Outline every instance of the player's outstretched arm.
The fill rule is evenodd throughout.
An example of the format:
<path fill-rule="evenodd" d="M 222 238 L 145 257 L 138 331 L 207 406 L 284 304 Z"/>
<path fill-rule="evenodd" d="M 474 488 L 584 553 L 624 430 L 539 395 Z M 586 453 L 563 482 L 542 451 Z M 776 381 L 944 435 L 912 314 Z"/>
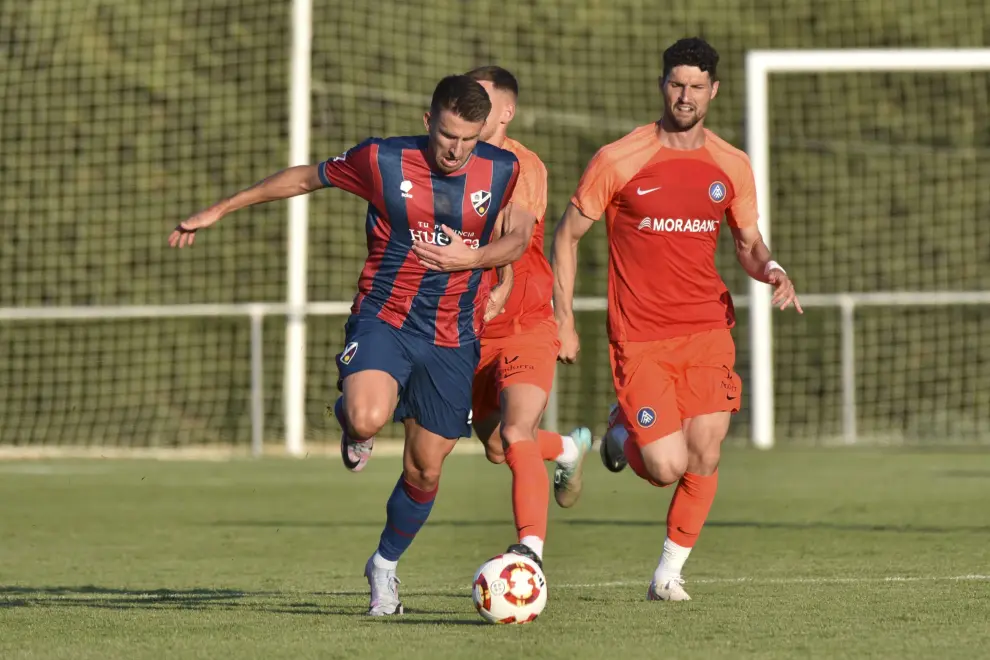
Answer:
<path fill-rule="evenodd" d="M 794 288 L 793 284 L 782 267 L 772 260 L 770 251 L 764 242 L 761 232 L 756 224 L 743 227 L 731 226 L 738 261 L 748 275 L 755 280 L 769 284 L 774 287 L 772 305 L 785 309 L 793 304 L 798 312 L 804 314 Z"/>
<path fill-rule="evenodd" d="M 577 265 L 577 250 L 579 241 L 593 226 L 595 220 L 586 216 L 573 204 L 569 204 L 556 228 L 553 241 L 551 263 L 554 277 L 553 296 L 554 313 L 558 324 L 558 331 L 561 344 L 558 359 L 565 363 L 575 363 L 580 347 L 579 339 L 575 326 L 573 314 L 573 297 Z"/>
<path fill-rule="evenodd" d="M 317 165 L 302 165 L 284 169 L 245 189 L 193 215 L 179 224 L 172 232 L 169 238 L 169 246 L 181 248 L 193 244 L 196 231 L 214 224 L 231 212 L 253 205 L 280 200 L 311 192 L 323 187 Z"/>
<path fill-rule="evenodd" d="M 448 245 L 441 246 L 419 241 L 413 241 L 413 250 L 423 266 L 430 270 L 445 272 L 492 268 L 507 265 L 519 259 L 527 247 L 537 220 L 532 212 L 510 202 L 503 211 L 502 224 L 502 235 L 488 244 L 477 249 L 469 248 L 458 234 L 444 224 L 439 229 L 451 240 Z"/>

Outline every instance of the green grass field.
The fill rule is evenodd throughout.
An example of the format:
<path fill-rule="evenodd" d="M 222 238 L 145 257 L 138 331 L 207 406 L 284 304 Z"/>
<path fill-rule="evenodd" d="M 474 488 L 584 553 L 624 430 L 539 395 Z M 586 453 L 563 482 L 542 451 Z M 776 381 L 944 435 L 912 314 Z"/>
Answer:
<path fill-rule="evenodd" d="M 550 599 L 542 618 L 528 627 L 484 626 L 471 607 L 469 583 L 475 567 L 513 540 L 508 470 L 467 454 L 449 458 L 434 515 L 399 566 L 407 615 L 382 621 L 365 618 L 366 594 L 361 568 L 378 540 L 385 500 L 400 468 L 397 457 L 377 456 L 362 475 L 348 475 L 336 461 L 324 459 L 215 462 L 61 461 L 0 463 L 0 656 L 6 660 L 33 658 L 372 658 L 823 657 L 979 657 L 989 648 L 990 456 L 985 453 L 818 451 L 732 451 L 723 459 L 720 494 L 685 577 L 693 602 L 645 603 L 644 593 L 662 542 L 669 491 L 652 490 L 630 474 L 610 475 L 594 460 L 589 464 L 584 499 L 571 511 L 552 510 L 546 562 Z"/>

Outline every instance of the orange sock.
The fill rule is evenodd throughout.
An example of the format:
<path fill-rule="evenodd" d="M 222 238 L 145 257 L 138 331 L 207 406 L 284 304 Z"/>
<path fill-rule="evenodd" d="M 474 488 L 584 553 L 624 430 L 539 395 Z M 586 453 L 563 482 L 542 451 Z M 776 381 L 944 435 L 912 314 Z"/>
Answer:
<path fill-rule="evenodd" d="M 627 460 L 628 464 L 638 476 L 654 486 L 664 487 L 652 479 L 645 467 L 640 447 L 630 438 L 624 443 L 624 453 Z"/>
<path fill-rule="evenodd" d="M 512 496 L 513 512 L 519 540 L 527 536 L 536 536 L 542 540 L 546 538 L 549 497 L 549 480 L 536 441 L 521 441 L 511 445 L 505 450 L 506 462 L 512 473 Z"/>
<path fill-rule="evenodd" d="M 555 461 L 563 452 L 563 440 L 561 435 L 556 433 L 540 430 L 538 433 L 537 442 L 543 461 Z"/>
<path fill-rule="evenodd" d="M 688 548 L 693 547 L 707 518 L 717 490 L 718 471 L 708 477 L 690 473 L 685 473 L 678 483 L 668 511 L 667 522 L 667 537 L 679 546 Z"/>

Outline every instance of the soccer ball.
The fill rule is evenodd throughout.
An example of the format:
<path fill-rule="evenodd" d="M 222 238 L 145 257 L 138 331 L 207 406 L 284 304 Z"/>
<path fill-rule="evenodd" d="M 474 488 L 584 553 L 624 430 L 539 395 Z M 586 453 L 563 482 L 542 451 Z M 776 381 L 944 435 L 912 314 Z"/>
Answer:
<path fill-rule="evenodd" d="M 545 607 L 547 599 L 547 590 L 545 577 L 542 571 L 532 560 L 514 553 L 505 553 L 494 557 L 483 564 L 474 576 L 473 587 L 473 601 L 481 617 L 489 623 L 502 624 L 525 624 L 535 620 Z"/>

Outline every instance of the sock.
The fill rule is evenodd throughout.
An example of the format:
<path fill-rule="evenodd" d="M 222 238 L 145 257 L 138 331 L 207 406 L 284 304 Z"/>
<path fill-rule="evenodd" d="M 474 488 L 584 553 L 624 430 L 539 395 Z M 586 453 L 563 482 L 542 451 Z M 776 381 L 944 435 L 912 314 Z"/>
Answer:
<path fill-rule="evenodd" d="M 664 543 L 662 554 L 654 574 L 654 582 L 657 586 L 661 586 L 671 579 L 680 577 L 684 565 L 692 549 L 691 547 L 683 547 L 667 538 Z"/>
<path fill-rule="evenodd" d="M 567 467 L 573 467 L 580 457 L 580 452 L 575 440 L 570 436 L 561 436 L 563 448 L 560 454 L 556 457 L 555 462 L 560 465 Z"/>
<path fill-rule="evenodd" d="M 536 555 L 542 559 L 544 544 L 544 540 L 536 536 L 526 536 L 521 539 L 520 542 L 530 548 Z"/>
<path fill-rule="evenodd" d="M 395 570 L 399 561 L 396 560 L 388 560 L 381 556 L 380 551 L 376 551 L 372 558 L 373 565 L 378 568 L 389 570 Z"/>
<path fill-rule="evenodd" d="M 624 452 L 629 466 L 638 476 L 654 486 L 664 487 L 652 479 L 645 466 L 642 456 L 641 450 L 635 442 L 626 441 L 624 444 Z"/>
<path fill-rule="evenodd" d="M 564 451 L 564 437 L 559 434 L 547 431 L 539 430 L 537 437 L 537 443 L 539 447 L 543 461 L 557 461 Z M 572 439 L 571 444 L 574 444 Z"/>
<path fill-rule="evenodd" d="M 436 488 L 431 492 L 424 491 L 408 483 L 403 475 L 398 481 L 387 503 L 387 521 L 380 538 L 377 555 L 390 562 L 396 562 L 410 545 L 430 514 L 437 492 Z"/>
<path fill-rule="evenodd" d="M 658 578 L 668 578 L 678 576 L 705 523 L 717 490 L 718 471 L 708 477 L 686 472 L 679 481 L 670 505 L 667 518 L 667 537 L 656 574 Z"/>
<path fill-rule="evenodd" d="M 509 445 L 505 452 L 506 462 L 512 473 L 512 496 L 513 512 L 519 540 L 534 535 L 543 540 L 546 536 L 548 511 L 549 503 L 549 480 L 536 441 L 521 441 Z"/>

